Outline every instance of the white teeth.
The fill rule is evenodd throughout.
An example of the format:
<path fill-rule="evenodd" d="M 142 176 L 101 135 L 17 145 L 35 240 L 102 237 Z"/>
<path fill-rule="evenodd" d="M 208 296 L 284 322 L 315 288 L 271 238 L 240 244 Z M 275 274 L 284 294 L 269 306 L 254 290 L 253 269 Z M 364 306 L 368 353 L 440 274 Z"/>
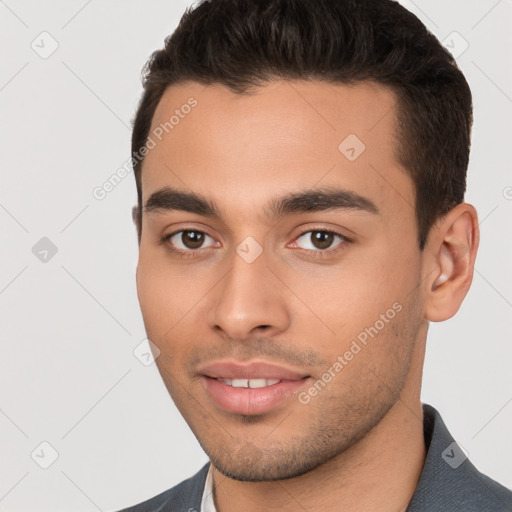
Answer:
<path fill-rule="evenodd" d="M 218 379 L 222 382 L 233 387 L 240 388 L 261 388 L 273 385 L 278 383 L 281 381 L 278 379 Z"/>
<path fill-rule="evenodd" d="M 252 388 L 262 388 L 267 386 L 267 380 L 265 379 L 250 379 L 249 382 L 249 387 Z"/>
<path fill-rule="evenodd" d="M 250 379 L 249 382 L 249 387 L 252 388 L 260 388 L 270 386 L 278 383 L 281 381 L 278 379 Z"/>

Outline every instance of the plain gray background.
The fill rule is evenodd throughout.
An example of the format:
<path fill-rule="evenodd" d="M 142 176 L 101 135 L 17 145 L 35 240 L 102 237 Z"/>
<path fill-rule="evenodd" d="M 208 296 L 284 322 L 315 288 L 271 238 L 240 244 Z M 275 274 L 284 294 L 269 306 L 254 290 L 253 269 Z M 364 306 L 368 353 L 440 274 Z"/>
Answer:
<path fill-rule="evenodd" d="M 124 164 L 130 155 L 130 122 L 141 92 L 140 73 L 144 62 L 174 29 L 185 7 L 193 3 L 185 0 L 119 1 L 80 0 L 47 2 L 0 0 L 0 36 L 3 49 L 0 70 L 0 104 L 2 114 L 0 220 L 3 236 L 0 266 L 1 349 L 0 366 L 0 511 L 113 511 L 154 496 L 196 472 L 208 460 L 170 399 L 154 364 L 146 366 L 134 355 L 148 350 L 135 287 L 137 244 L 130 210 L 137 197 L 132 173 L 101 201 L 91 193 Z M 511 145 L 512 75 L 510 65 L 512 5 L 511 0 L 419 0 L 403 2 L 443 41 L 451 47 L 473 91 L 475 116 L 467 198 L 479 211 L 482 233 L 473 286 L 458 315 L 446 322 L 430 326 L 422 399 L 438 408 L 450 430 L 480 470 L 512 488 L 512 448 L 509 441 L 512 422 L 511 322 L 512 292 L 511 267 Z"/>

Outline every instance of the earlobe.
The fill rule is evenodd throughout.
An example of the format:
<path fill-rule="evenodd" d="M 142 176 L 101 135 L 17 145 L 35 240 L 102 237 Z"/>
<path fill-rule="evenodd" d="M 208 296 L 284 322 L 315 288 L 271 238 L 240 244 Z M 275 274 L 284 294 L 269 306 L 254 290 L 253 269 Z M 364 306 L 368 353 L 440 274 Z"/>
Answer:
<path fill-rule="evenodd" d="M 426 248 L 430 255 L 426 261 L 430 270 L 426 279 L 425 318 L 431 321 L 441 321 L 451 318 L 459 309 L 471 285 L 479 240 L 478 223 L 477 213 L 473 206 L 463 203 L 452 209 L 438 224 Z"/>

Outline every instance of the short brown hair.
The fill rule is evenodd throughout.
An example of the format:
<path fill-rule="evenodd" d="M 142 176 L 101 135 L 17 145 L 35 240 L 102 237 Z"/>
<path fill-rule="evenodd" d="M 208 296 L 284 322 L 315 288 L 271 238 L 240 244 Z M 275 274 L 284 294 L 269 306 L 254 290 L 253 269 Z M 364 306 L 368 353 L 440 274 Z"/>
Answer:
<path fill-rule="evenodd" d="M 415 185 L 419 248 L 423 249 L 430 229 L 436 220 L 464 200 L 473 116 L 471 93 L 467 81 L 451 55 L 417 17 L 394 0 L 204 0 L 185 11 L 176 30 L 166 38 L 164 48 L 154 52 L 144 67 L 144 91 L 134 118 L 132 140 L 132 153 L 136 154 L 146 144 L 155 110 L 166 88 L 181 81 L 192 80 L 206 85 L 218 83 L 227 86 L 236 94 L 250 94 L 251 90 L 273 79 L 307 79 L 346 84 L 369 80 L 388 86 L 398 97 L 396 159 L 409 173 Z M 138 196 L 138 220 L 141 227 L 142 209 L 141 175 L 143 160 L 133 160 Z"/>

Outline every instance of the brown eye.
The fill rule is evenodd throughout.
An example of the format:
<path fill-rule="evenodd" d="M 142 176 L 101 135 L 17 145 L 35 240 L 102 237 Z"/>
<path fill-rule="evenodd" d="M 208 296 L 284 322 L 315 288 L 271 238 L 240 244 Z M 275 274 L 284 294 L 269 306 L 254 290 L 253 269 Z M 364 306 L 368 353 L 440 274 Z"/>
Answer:
<path fill-rule="evenodd" d="M 181 240 L 184 246 L 190 249 L 196 249 L 200 248 L 204 241 L 205 235 L 204 233 L 196 231 L 182 231 Z"/>
<path fill-rule="evenodd" d="M 326 232 L 314 231 L 311 235 L 311 239 L 314 246 L 319 249 L 328 249 L 332 244 L 334 240 L 335 236 L 334 234 Z"/>
<path fill-rule="evenodd" d="M 204 248 L 203 246 L 207 238 L 213 240 L 209 235 L 201 231 L 195 230 L 180 230 L 164 237 L 164 241 L 177 251 L 190 252 Z"/>
<path fill-rule="evenodd" d="M 345 241 L 345 239 L 342 235 L 334 232 L 323 230 L 311 230 L 302 234 L 297 240 L 299 247 L 314 251 L 326 251 L 332 248 L 337 238 L 341 241 L 334 245 L 335 247 Z M 302 239 L 301 243 L 298 242 Z"/>

